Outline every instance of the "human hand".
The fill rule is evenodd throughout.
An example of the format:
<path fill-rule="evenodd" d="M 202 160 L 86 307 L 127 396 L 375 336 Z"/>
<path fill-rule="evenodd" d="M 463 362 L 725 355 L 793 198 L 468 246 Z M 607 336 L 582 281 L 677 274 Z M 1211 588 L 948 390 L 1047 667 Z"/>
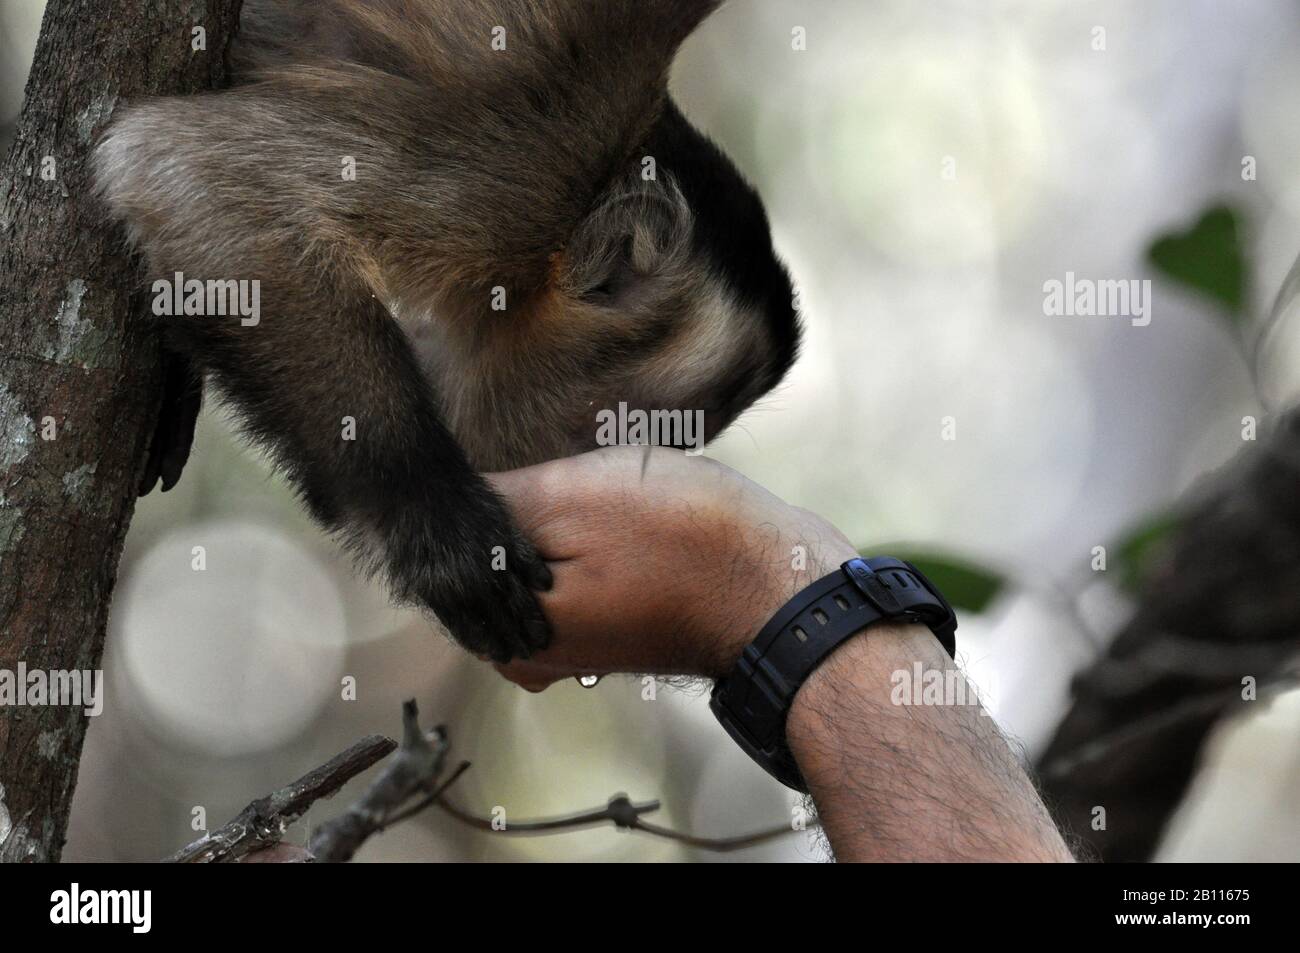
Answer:
<path fill-rule="evenodd" d="M 553 588 L 537 596 L 554 632 L 550 646 L 530 658 L 496 666 L 505 677 L 534 692 L 569 676 L 629 672 L 717 677 L 725 674 L 757 632 L 792 595 L 857 553 L 846 537 L 820 516 L 790 505 L 723 464 L 663 448 L 615 447 L 488 477 L 506 498 L 520 527 L 546 559 L 554 575 Z"/>

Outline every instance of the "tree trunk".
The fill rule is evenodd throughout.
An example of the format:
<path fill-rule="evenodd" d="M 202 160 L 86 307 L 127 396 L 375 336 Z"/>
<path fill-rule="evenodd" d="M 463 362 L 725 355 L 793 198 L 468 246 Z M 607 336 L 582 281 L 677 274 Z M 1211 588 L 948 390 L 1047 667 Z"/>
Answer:
<path fill-rule="evenodd" d="M 48 0 L 17 133 L 0 178 L 0 680 L 8 671 L 11 691 L 21 663 L 30 671 L 91 671 L 100 665 L 109 604 L 143 462 L 157 414 L 160 373 L 159 341 L 134 314 L 142 314 L 141 273 L 91 192 L 87 160 L 94 141 L 121 102 L 141 95 L 194 92 L 225 83 L 226 52 L 242 0 L 194 0 L 172 3 L 137 0 Z M 55 861 L 60 855 L 87 722 L 81 706 L 16 704 L 0 684 L 0 860 Z"/>
<path fill-rule="evenodd" d="M 1271 686 L 1294 686 L 1300 675 L 1300 411 L 1282 414 L 1273 430 L 1207 482 L 1185 507 L 1157 570 L 1148 578 L 1137 611 L 1100 658 L 1074 679 L 1072 705 L 1038 764 L 1045 793 L 1064 825 L 1103 861 L 1148 861 L 1197 771 L 1206 739 L 1220 719 L 1251 712 L 1256 694 L 1246 691 L 1248 678 L 1264 699 Z"/>

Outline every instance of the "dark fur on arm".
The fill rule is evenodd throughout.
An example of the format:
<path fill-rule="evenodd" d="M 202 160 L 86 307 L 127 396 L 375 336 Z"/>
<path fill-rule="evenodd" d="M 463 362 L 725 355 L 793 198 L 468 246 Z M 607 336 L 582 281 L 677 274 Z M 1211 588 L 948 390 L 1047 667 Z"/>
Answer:
<path fill-rule="evenodd" d="M 214 379 L 325 524 L 343 533 L 366 565 L 384 570 L 398 596 L 432 608 L 466 647 L 504 659 L 546 644 L 547 629 L 530 590 L 549 586 L 549 571 L 443 423 L 438 401 L 389 307 L 462 328 L 473 322 L 527 321 L 529 301 L 547 292 L 556 250 L 565 246 L 662 111 L 668 67 L 677 46 L 717 4 L 711 0 L 320 0 L 274 4 L 249 0 L 242 86 L 210 97 L 143 102 L 121 111 L 96 153 L 96 180 L 157 276 L 261 281 L 261 322 L 251 327 L 217 316 L 170 317 L 172 342 Z M 510 315 L 490 313 L 492 290 L 506 289 Z M 504 27 L 506 50 L 492 49 L 493 27 Z M 492 569 L 494 547 L 504 547 L 506 570 Z M 345 416 L 356 419 L 355 441 L 342 437 Z M 340 174 L 346 162 L 355 162 L 355 179 Z"/>
<path fill-rule="evenodd" d="M 354 256 L 357 246 L 298 215 L 276 219 L 278 201 L 260 190 L 261 176 L 239 179 L 241 160 L 272 179 L 283 172 L 270 157 L 243 156 L 226 168 L 215 121 L 239 100 L 217 95 L 198 108 L 196 102 L 163 101 L 128 112 L 110 129 L 97 154 L 99 180 L 113 208 L 126 219 L 157 275 L 261 281 L 260 322 L 248 328 L 237 317 L 181 316 L 166 318 L 169 343 L 199 362 L 239 411 L 249 432 L 271 451 L 320 521 L 342 533 L 367 567 L 384 571 L 397 597 L 430 607 L 467 648 L 502 659 L 545 645 L 547 628 L 530 590 L 550 585 L 547 566 L 513 527 L 505 507 L 471 466 L 439 417 L 437 404 L 401 330 L 363 278 L 371 264 Z M 297 200 L 324 186 L 324 174 L 315 181 L 298 166 Z M 506 570 L 493 571 L 493 547 L 504 547 Z M 344 417 L 355 419 L 355 440 L 344 439 Z M 224 116 L 231 123 L 254 118 L 236 110 Z M 268 102 L 251 107 L 268 115 Z"/>

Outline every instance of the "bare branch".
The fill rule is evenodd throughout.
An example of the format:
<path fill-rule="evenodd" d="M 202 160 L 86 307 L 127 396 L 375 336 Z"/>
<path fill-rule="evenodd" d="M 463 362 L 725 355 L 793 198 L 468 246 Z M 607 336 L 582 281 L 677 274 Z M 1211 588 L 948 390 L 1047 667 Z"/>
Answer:
<path fill-rule="evenodd" d="M 546 835 L 569 832 L 609 823 L 620 829 L 633 830 L 705 850 L 727 852 L 761 844 L 794 831 L 787 825 L 729 838 L 707 838 L 680 832 L 644 820 L 642 816 L 660 810 L 659 800 L 635 803 L 624 793 L 615 794 L 605 806 L 554 817 L 512 822 L 502 828 L 491 819 L 473 814 L 446 800 L 445 793 L 471 765 L 463 761 L 444 781 L 440 779 L 451 742 L 443 725 L 426 733 L 420 729 L 415 700 L 403 704 L 403 740 L 401 746 L 382 736 L 371 736 L 289 786 L 250 804 L 234 821 L 176 853 L 170 862 L 217 862 L 235 860 L 279 843 L 284 831 L 318 799 L 331 795 L 346 781 L 397 749 L 391 760 L 358 801 L 339 816 L 321 825 L 311 836 L 308 851 L 310 858 L 323 862 L 348 862 L 368 838 L 435 805 L 464 825 L 486 832 L 513 835 Z"/>
<path fill-rule="evenodd" d="M 368 837 L 410 814 L 401 812 L 402 806 L 414 795 L 434 793 L 450 745 L 445 728 L 438 726 L 426 735 L 418 724 L 418 710 L 414 700 L 408 700 L 403 707 L 404 736 L 400 749 L 361 798 L 343 814 L 319 827 L 311 837 L 308 850 L 321 862 L 340 862 L 349 860 Z"/>
<path fill-rule="evenodd" d="M 511 822 L 505 827 L 495 827 L 491 819 L 472 814 L 447 800 L 442 794 L 458 776 L 459 772 L 432 796 L 405 815 L 413 814 L 429 804 L 435 804 L 459 822 L 479 830 L 516 835 L 548 835 L 581 829 L 608 822 L 621 829 L 638 831 L 701 849 L 717 852 L 728 852 L 758 845 L 796 831 L 792 826 L 783 825 L 748 834 L 725 838 L 709 838 L 676 831 L 644 820 L 642 816 L 658 810 L 662 805 L 656 800 L 635 804 L 623 793 L 615 794 L 604 807 L 552 818 Z M 811 827 L 820 827 L 819 822 L 812 820 Z"/>
<path fill-rule="evenodd" d="M 381 735 L 371 735 L 358 742 L 323 765 L 268 796 L 252 802 L 231 822 L 182 849 L 167 860 L 173 863 L 205 863 L 234 861 L 250 853 L 279 843 L 284 831 L 318 800 L 331 796 L 349 780 L 390 754 L 397 746 L 393 740 Z"/>

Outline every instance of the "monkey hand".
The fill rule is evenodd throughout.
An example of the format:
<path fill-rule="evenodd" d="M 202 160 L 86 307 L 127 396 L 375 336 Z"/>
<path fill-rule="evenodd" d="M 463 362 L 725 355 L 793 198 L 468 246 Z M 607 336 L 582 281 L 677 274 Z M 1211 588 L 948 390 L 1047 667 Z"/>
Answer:
<path fill-rule="evenodd" d="M 551 588 L 551 571 L 535 548 L 514 525 L 502 500 L 479 478 L 470 486 L 460 488 L 455 501 L 445 501 L 424 519 L 413 518 L 413 510 L 394 517 L 393 525 L 381 529 L 387 540 L 390 579 L 399 598 L 430 609 L 458 643 L 473 653 L 501 662 L 528 657 L 549 643 L 550 629 L 535 594 Z"/>
<path fill-rule="evenodd" d="M 144 473 L 138 488 L 138 496 L 145 496 L 161 481 L 162 491 L 170 490 L 178 481 L 190 454 L 202 401 L 202 377 L 188 358 L 178 352 L 165 349 L 163 357 L 163 390 L 158 419 L 150 445 Z"/>

